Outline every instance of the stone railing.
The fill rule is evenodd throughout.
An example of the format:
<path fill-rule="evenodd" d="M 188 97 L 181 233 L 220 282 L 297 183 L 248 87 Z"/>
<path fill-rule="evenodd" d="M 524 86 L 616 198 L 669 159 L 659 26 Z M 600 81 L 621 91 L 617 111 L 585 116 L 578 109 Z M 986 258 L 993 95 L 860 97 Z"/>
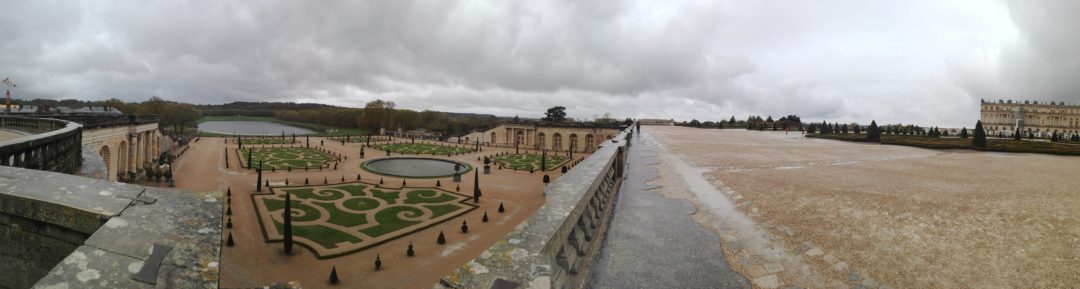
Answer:
<path fill-rule="evenodd" d="M 28 116 L 36 118 L 41 118 L 58 119 L 78 123 L 87 128 L 96 128 L 121 125 L 141 124 L 152 123 L 157 123 L 160 119 L 159 115 L 112 115 L 90 114 L 34 114 Z"/>
<path fill-rule="evenodd" d="M 36 134 L 11 140 L 0 142 L 0 166 L 7 166 L 67 173 L 73 173 L 79 170 L 82 162 L 81 150 L 82 132 L 82 125 L 77 123 L 54 119 L 49 119 L 22 117 L 0 116 L 0 128 L 27 132 Z"/>
<path fill-rule="evenodd" d="M 434 288 L 581 288 L 594 256 L 598 250 L 612 212 L 614 200 L 624 178 L 626 153 L 632 134 L 629 128 L 616 137 L 601 143 L 601 147 L 567 173 L 548 185 L 544 191 L 546 202 L 528 219 L 475 259 L 443 278 Z"/>

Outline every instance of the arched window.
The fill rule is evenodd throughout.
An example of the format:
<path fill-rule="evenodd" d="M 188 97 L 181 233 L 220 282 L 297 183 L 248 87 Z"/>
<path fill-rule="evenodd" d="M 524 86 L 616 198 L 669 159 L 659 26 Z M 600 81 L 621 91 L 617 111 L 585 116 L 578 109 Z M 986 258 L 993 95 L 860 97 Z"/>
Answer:
<path fill-rule="evenodd" d="M 591 134 L 587 134 L 585 138 L 585 150 L 590 151 L 594 149 L 594 136 Z"/>
<path fill-rule="evenodd" d="M 113 176 L 115 175 L 115 171 L 112 167 L 111 158 L 111 154 L 110 150 L 108 146 L 103 146 L 99 152 L 99 154 L 105 162 L 107 175 L 109 180 L 114 180 Z"/>
<path fill-rule="evenodd" d="M 535 147 L 542 149 L 546 149 L 545 134 L 541 132 L 537 134 L 536 139 Z"/>
<path fill-rule="evenodd" d="M 497 141 L 496 134 L 497 133 L 493 132 L 492 131 L 491 136 L 490 144 L 496 144 Z"/>
<path fill-rule="evenodd" d="M 528 144 L 525 141 L 525 136 L 524 132 L 520 131 L 517 131 L 515 141 L 515 145 L 519 146 L 523 146 Z"/>
<path fill-rule="evenodd" d="M 577 135 L 572 133 L 569 137 L 569 149 L 575 150 L 579 150 L 581 149 L 577 142 Z"/>
<path fill-rule="evenodd" d="M 553 136 L 553 140 L 552 149 L 556 151 L 559 151 L 563 149 L 562 146 L 562 137 L 560 133 L 555 133 Z"/>

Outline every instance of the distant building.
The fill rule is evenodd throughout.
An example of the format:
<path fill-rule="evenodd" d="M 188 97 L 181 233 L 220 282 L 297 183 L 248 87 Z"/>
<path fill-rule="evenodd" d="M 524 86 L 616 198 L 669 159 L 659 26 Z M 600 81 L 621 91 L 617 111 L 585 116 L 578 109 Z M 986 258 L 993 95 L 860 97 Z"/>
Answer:
<path fill-rule="evenodd" d="M 673 126 L 675 122 L 671 119 L 639 119 L 638 122 L 642 125 L 656 125 Z"/>
<path fill-rule="evenodd" d="M 568 151 L 572 146 L 574 151 L 583 152 L 590 152 L 594 150 L 604 141 L 614 138 L 626 126 L 616 125 L 606 125 L 591 123 L 551 123 L 545 122 L 523 123 L 507 122 L 498 125 L 494 128 L 483 131 L 478 131 L 450 140 L 468 144 L 478 142 L 487 145 L 506 147 L 513 147 L 518 146 L 523 149 L 539 149 L 553 151 Z"/>
<path fill-rule="evenodd" d="M 86 106 L 88 107 L 83 107 L 75 109 L 71 109 L 68 113 L 91 114 L 101 114 L 118 115 L 122 115 L 123 113 L 117 109 L 112 107 L 102 106 Z"/>
<path fill-rule="evenodd" d="M 1040 137 L 1047 137 L 1055 132 L 1069 136 L 1080 132 L 1080 105 L 1058 102 L 1040 103 L 1036 101 L 1015 102 L 1011 100 L 999 100 L 995 102 L 981 101 L 981 120 L 985 129 L 989 135 L 999 135 L 1003 133 L 1008 136 L 1012 136 L 1017 129 L 1025 134 L 1030 133 Z"/>

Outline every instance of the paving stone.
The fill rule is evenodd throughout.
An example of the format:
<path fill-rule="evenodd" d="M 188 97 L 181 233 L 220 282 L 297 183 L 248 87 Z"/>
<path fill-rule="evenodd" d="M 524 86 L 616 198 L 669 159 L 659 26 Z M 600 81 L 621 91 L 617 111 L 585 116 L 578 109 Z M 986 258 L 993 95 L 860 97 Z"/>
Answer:
<path fill-rule="evenodd" d="M 836 257 L 830 254 L 824 256 L 823 259 L 830 264 L 833 264 L 839 261 Z"/>
<path fill-rule="evenodd" d="M 747 273 L 751 278 L 755 278 L 766 275 L 766 274 L 771 273 L 766 271 L 766 269 L 759 265 L 755 265 L 748 268 Z"/>
<path fill-rule="evenodd" d="M 866 276 L 864 276 L 864 278 L 860 284 L 865 286 L 871 288 L 875 287 L 877 285 L 876 280 L 873 279 L 873 278 Z"/>
<path fill-rule="evenodd" d="M 757 287 L 770 289 L 773 288 L 780 288 L 780 283 L 778 278 L 775 274 L 756 278 L 755 277 L 752 281 Z"/>
<path fill-rule="evenodd" d="M 837 271 L 844 271 L 848 269 L 848 264 L 844 262 L 841 261 L 834 264 L 833 265 L 833 269 Z"/>
<path fill-rule="evenodd" d="M 772 262 L 774 263 L 769 263 L 764 266 L 765 270 L 770 273 L 776 273 L 784 270 L 784 266 L 781 263 L 777 262 Z"/>
<path fill-rule="evenodd" d="M 821 249 L 817 248 L 812 248 L 808 250 L 806 254 L 809 256 L 813 257 L 822 255 L 824 253 Z"/>

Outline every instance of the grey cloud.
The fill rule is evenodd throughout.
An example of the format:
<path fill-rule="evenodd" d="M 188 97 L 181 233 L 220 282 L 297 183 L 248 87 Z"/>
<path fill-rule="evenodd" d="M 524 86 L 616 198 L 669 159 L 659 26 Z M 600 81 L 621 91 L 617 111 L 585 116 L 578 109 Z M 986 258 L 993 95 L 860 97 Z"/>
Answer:
<path fill-rule="evenodd" d="M 548 106 L 567 105 L 571 117 L 586 118 L 596 115 L 714 119 L 751 114 L 774 115 L 799 114 L 808 119 L 966 124 L 977 118 L 977 99 L 991 95 L 1072 96 L 1080 87 L 1064 75 L 1077 75 L 1077 40 L 1061 27 L 1080 27 L 1066 12 L 1078 10 L 1072 2 L 959 2 L 910 1 L 900 5 L 870 1 L 838 0 L 819 2 L 781 1 L 386 1 L 277 1 L 265 2 L 221 1 L 19 2 L 4 4 L 8 16 L 1 18 L 0 73 L 22 82 L 18 97 L 144 100 L 152 95 L 200 104 L 236 101 L 307 101 L 358 107 L 378 97 L 395 101 L 400 107 L 536 117 Z M 1017 30 L 1019 42 L 1011 43 L 1000 27 Z"/>

